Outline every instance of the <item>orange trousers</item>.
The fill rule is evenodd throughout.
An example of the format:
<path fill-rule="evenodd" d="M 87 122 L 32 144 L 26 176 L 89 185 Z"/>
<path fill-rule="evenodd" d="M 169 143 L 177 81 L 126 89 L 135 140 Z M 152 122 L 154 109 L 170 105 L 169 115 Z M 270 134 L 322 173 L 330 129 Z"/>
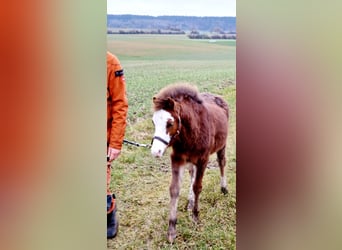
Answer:
<path fill-rule="evenodd" d="M 110 195 L 111 193 L 110 189 L 111 175 L 111 165 L 107 165 L 107 195 Z"/>
<path fill-rule="evenodd" d="M 110 189 L 111 175 L 111 165 L 107 165 L 107 197 L 109 194 L 112 198 L 112 193 Z M 107 214 L 111 213 L 114 210 L 115 206 L 115 201 L 114 196 L 112 200 L 111 198 L 111 203 L 109 209 L 107 210 Z"/>

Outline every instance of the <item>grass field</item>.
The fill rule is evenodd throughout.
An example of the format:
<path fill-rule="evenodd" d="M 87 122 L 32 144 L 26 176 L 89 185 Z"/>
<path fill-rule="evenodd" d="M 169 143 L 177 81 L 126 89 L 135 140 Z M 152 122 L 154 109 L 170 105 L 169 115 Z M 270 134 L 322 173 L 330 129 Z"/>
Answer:
<path fill-rule="evenodd" d="M 108 50 L 117 55 L 125 71 L 129 104 L 128 123 L 125 139 L 141 143 L 150 144 L 154 129 L 151 121 L 152 115 L 152 97 L 164 86 L 178 82 L 186 82 L 196 85 L 200 91 L 210 92 L 221 95 L 228 102 L 230 109 L 230 119 L 227 154 L 227 165 L 226 169 L 229 194 L 225 196 L 220 193 L 220 177 L 214 155 L 210 159 L 210 163 L 203 180 L 203 188 L 200 198 L 200 221 L 196 226 L 191 220 L 189 212 L 185 208 L 189 184 L 188 174 L 184 175 L 178 206 L 177 238 L 172 245 L 167 242 L 166 235 L 168 224 L 169 200 L 169 185 L 171 179 L 169 149 L 161 159 L 153 159 L 148 149 L 124 144 L 122 155 L 113 163 L 112 180 L 111 186 L 117 197 L 118 213 L 120 220 L 120 228 L 116 239 L 107 241 L 108 249 L 235 249 L 236 203 L 235 175 L 236 165 L 236 144 L 235 137 L 236 133 L 235 62 L 235 56 L 236 46 L 235 41 L 223 41 L 191 40 L 181 35 L 172 36 L 164 35 L 108 35 Z"/>

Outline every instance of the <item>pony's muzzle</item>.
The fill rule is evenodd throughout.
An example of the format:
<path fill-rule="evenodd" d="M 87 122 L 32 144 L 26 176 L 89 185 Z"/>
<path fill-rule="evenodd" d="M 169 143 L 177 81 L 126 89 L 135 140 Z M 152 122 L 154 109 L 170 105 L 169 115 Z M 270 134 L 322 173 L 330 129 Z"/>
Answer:
<path fill-rule="evenodd" d="M 153 147 L 153 146 L 152 144 L 151 152 L 152 156 L 157 158 L 162 157 L 165 151 L 165 149 L 158 147 Z"/>
<path fill-rule="evenodd" d="M 156 157 L 157 158 L 162 157 L 167 147 L 168 146 L 158 140 L 154 140 L 151 148 L 151 152 L 152 156 Z"/>
<path fill-rule="evenodd" d="M 151 149 L 151 152 L 152 156 L 157 158 L 162 157 L 163 153 L 161 150 L 156 151 L 152 151 Z"/>

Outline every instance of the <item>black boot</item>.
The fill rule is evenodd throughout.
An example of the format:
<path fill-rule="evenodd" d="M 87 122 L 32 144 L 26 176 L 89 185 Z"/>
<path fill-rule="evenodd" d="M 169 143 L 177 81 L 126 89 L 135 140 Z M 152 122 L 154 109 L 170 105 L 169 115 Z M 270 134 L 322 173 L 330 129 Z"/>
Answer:
<path fill-rule="evenodd" d="M 114 194 L 112 195 L 107 195 L 107 239 L 109 239 L 113 238 L 117 235 L 119 223 L 118 219 L 116 214 L 117 208 L 115 200 L 115 196 Z"/>

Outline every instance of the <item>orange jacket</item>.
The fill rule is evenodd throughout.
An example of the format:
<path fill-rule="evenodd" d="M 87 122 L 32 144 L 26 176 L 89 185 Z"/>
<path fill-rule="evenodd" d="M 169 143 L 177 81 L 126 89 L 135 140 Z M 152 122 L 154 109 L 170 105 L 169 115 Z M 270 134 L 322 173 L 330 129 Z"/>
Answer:
<path fill-rule="evenodd" d="M 123 74 L 123 70 L 117 57 L 109 52 L 107 52 L 107 145 L 116 149 L 121 149 L 124 137 L 126 125 L 126 121 L 128 106 L 128 102 L 126 94 L 126 88 L 125 79 Z"/>

